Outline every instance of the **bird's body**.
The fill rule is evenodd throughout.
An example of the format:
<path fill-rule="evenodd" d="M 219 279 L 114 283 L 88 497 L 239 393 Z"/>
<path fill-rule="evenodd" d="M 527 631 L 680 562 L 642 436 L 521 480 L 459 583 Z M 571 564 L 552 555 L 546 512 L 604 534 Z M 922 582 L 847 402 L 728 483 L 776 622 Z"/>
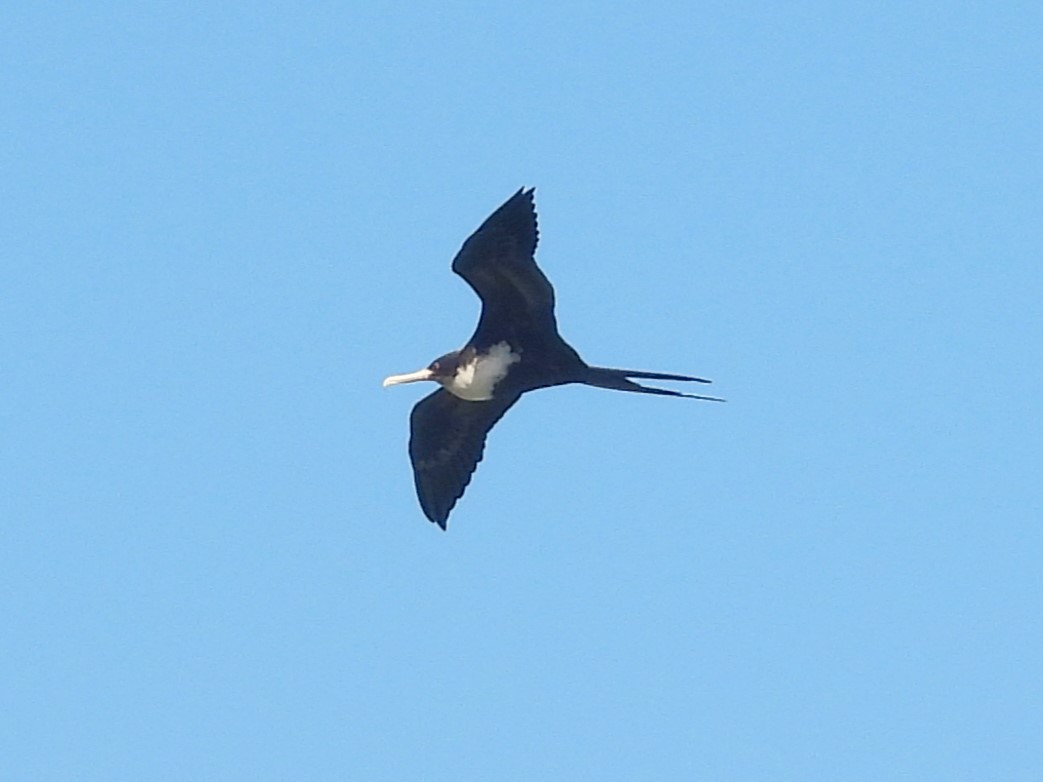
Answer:
<path fill-rule="evenodd" d="M 709 381 L 689 376 L 591 367 L 559 336 L 554 311 L 554 290 L 534 261 L 538 233 L 532 190 L 521 189 L 497 210 L 464 242 L 451 267 L 469 283 L 482 300 L 482 311 L 476 331 L 465 347 L 438 358 L 426 368 L 413 373 L 387 377 L 384 386 L 430 379 L 443 386 L 416 405 L 411 416 L 410 454 L 420 505 L 429 519 L 445 529 L 449 513 L 463 492 L 482 454 L 487 433 L 525 391 L 576 382 L 611 389 L 720 401 L 712 398 L 638 385 L 630 377 L 701 382 Z"/>

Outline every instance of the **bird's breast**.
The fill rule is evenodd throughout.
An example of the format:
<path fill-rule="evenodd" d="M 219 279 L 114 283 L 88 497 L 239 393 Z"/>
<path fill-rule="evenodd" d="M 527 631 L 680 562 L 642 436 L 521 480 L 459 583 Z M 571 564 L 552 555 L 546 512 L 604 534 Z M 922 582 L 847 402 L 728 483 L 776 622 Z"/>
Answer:
<path fill-rule="evenodd" d="M 443 382 L 445 388 L 459 398 L 469 401 L 487 401 L 493 398 L 495 386 L 508 374 L 511 366 L 521 360 L 520 354 L 513 351 L 508 343 L 500 342 L 493 346 L 485 353 L 477 354 L 474 359 L 459 366 L 454 376 Z"/>

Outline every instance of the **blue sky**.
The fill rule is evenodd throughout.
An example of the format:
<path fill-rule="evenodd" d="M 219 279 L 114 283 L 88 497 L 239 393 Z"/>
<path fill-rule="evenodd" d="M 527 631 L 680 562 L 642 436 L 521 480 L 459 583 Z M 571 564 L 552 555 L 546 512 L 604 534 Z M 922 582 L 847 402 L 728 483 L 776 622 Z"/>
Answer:
<path fill-rule="evenodd" d="M 4 625 L 0 778 L 15 780 L 429 780 L 508 779 L 1037 780 L 1043 777 L 1043 488 L 1043 219 L 1043 13 L 1037 3 L 651 3 L 635 4 L 31 4 L 0 11 L 0 257 L 0 622 Z M 712 376 L 726 406 L 570 387 L 531 394 L 496 427 L 473 483 L 442 534 L 420 514 L 405 451 L 409 410 L 426 388 L 380 388 L 384 375 L 416 369 L 470 337 L 479 303 L 448 266 L 461 241 L 519 185 L 537 186 L 541 264 L 557 288 L 561 331 L 591 363 Z"/>

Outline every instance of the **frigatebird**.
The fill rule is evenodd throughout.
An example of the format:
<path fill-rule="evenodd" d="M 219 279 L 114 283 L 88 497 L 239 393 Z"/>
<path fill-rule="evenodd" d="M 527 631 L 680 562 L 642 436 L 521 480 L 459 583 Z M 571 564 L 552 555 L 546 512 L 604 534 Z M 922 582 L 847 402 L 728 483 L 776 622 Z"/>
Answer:
<path fill-rule="evenodd" d="M 533 189 L 522 188 L 497 209 L 464 243 L 452 262 L 452 270 L 471 286 L 483 303 L 476 331 L 464 347 L 441 356 L 420 371 L 386 377 L 382 386 L 429 380 L 439 383 L 441 387 L 414 406 L 411 416 L 409 450 L 419 502 L 426 517 L 446 530 L 448 516 L 467 486 L 483 452 L 488 431 L 525 392 L 546 387 L 576 383 L 616 390 L 717 401 L 721 399 L 640 385 L 630 378 L 710 383 L 706 379 L 685 375 L 603 368 L 588 365 L 558 333 L 553 288 L 534 260 L 538 231 Z"/>

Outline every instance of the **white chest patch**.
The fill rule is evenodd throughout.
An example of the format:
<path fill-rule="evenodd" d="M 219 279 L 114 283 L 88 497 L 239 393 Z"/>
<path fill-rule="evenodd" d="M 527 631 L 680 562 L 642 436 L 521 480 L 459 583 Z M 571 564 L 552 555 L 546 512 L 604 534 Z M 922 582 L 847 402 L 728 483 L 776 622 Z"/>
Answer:
<path fill-rule="evenodd" d="M 500 342 L 490 348 L 489 352 L 479 356 L 473 361 L 465 365 L 461 365 L 452 379 L 444 384 L 446 389 L 459 398 L 469 401 L 486 401 L 492 398 L 495 385 L 505 377 L 511 365 L 521 360 L 521 356 L 512 352 L 507 342 Z"/>

